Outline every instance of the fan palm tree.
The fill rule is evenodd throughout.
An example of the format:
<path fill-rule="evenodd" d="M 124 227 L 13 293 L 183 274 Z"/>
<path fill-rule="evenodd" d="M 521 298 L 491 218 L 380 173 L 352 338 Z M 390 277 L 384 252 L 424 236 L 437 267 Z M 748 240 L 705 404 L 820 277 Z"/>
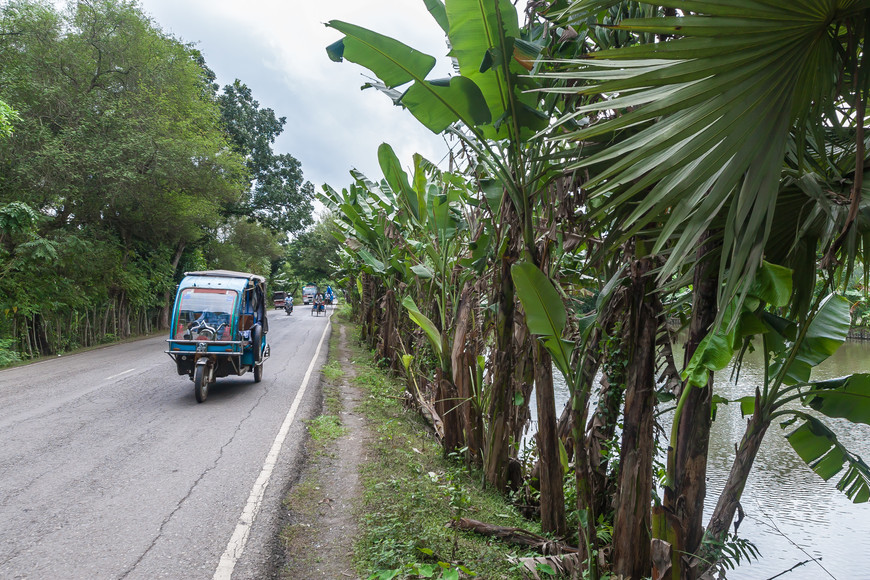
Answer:
<path fill-rule="evenodd" d="M 605 51 L 572 63 L 558 76 L 582 83 L 579 93 L 606 95 L 606 100 L 578 108 L 564 119 L 574 122 L 585 115 L 591 123 L 586 129 L 562 131 L 560 138 L 577 144 L 578 160 L 569 169 L 591 168 L 592 219 L 608 216 L 615 222 L 614 240 L 626 239 L 653 224 L 663 224 L 652 252 L 667 259 L 658 276 L 664 282 L 696 258 L 697 248 L 705 239 L 718 258 L 718 280 L 713 286 L 720 305 L 734 303 L 737 308 L 747 300 L 766 252 L 797 255 L 796 239 L 802 238 L 804 253 L 814 259 L 817 247 L 825 253 L 824 267 L 834 267 L 841 258 L 850 263 L 860 248 L 856 223 L 860 215 L 866 154 L 864 124 L 868 84 L 868 57 L 863 46 L 870 19 L 870 2 L 859 0 L 718 0 L 711 2 L 667 1 L 655 3 L 669 10 L 672 16 L 621 21 L 615 28 L 641 34 L 659 34 L 661 42 Z M 848 209 L 824 245 L 810 244 L 795 228 L 804 216 L 776 222 L 778 200 L 782 202 L 784 169 L 797 182 L 810 173 L 829 168 L 843 151 L 850 152 L 852 167 L 842 175 L 849 186 L 844 196 L 818 188 L 817 194 L 836 197 Z M 617 1 L 583 0 L 572 3 L 562 15 L 566 23 L 581 22 Z M 689 515 L 666 524 L 661 536 L 672 540 L 677 530 L 700 529 L 701 506 Z M 703 485 L 704 449 L 700 456 L 683 462 L 695 471 L 681 474 L 689 486 Z M 812 307 L 806 291 L 798 291 L 791 305 L 791 317 L 802 322 Z M 583 157 L 580 150 L 592 138 L 610 137 L 615 144 L 598 154 Z M 725 531 L 735 511 L 731 508 L 717 514 L 716 536 Z M 678 542 L 675 551 L 693 552 L 698 548 L 699 534 L 689 543 Z M 684 486 L 674 503 L 702 495 Z M 669 461 L 669 483 L 677 477 L 675 466 Z M 673 575 L 679 578 L 681 563 L 676 557 Z M 722 324 L 726 309 L 719 309 L 717 322 Z M 774 240 L 786 244 L 771 249 Z M 688 383 L 683 393 L 694 393 Z"/>

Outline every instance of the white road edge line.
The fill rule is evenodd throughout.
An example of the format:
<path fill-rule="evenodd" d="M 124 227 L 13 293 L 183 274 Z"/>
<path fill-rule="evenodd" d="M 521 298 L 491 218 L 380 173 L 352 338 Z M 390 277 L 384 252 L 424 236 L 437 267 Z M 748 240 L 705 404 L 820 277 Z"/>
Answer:
<path fill-rule="evenodd" d="M 105 378 L 104 380 L 110 380 L 130 373 L 135 371 L 136 369 L 137 368 L 132 368 L 122 372 Z"/>
<path fill-rule="evenodd" d="M 261 507 L 264 495 L 284 442 L 288 434 L 312 374 L 327 332 L 331 324 L 331 313 L 314 355 L 311 361 L 295 398 L 275 439 L 258 478 L 254 484 L 246 505 L 241 514 L 236 527 L 216 569 L 213 580 L 230 580 L 235 566 L 243 554 L 252 526 Z"/>

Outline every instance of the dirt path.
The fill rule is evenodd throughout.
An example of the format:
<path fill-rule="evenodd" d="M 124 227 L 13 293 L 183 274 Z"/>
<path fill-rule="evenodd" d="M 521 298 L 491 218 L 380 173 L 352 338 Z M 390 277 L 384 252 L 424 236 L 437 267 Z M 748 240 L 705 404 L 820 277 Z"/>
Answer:
<path fill-rule="evenodd" d="M 361 493 L 359 467 L 365 459 L 367 438 L 369 434 L 364 417 L 355 411 L 361 396 L 360 391 L 351 385 L 353 374 L 344 325 L 339 325 L 334 329 L 339 332 L 337 352 L 331 358 L 339 362 L 344 374 L 333 382 L 323 378 L 324 415 L 338 413 L 344 433 L 337 438 L 324 443 L 311 441 L 309 446 L 310 462 L 285 499 L 288 522 L 282 533 L 285 549 L 286 563 L 282 576 L 288 579 L 324 579 L 359 578 L 352 566 L 352 551 L 357 532 L 355 512 Z"/>

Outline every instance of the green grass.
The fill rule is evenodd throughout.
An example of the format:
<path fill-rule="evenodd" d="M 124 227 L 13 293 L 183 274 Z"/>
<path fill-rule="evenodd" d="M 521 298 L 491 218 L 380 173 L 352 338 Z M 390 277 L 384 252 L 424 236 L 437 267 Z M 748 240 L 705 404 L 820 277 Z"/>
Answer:
<path fill-rule="evenodd" d="M 322 367 L 322 372 L 325 378 L 330 381 L 336 381 L 343 376 L 343 370 L 341 365 L 339 361 L 335 360 L 331 360 L 331 361 Z"/>
<path fill-rule="evenodd" d="M 353 381 L 366 395 L 361 410 L 367 417 L 374 432 L 368 460 L 361 474 L 365 490 L 361 511 L 359 539 L 355 548 L 355 561 L 361 577 L 368 578 L 381 571 L 401 569 L 396 578 L 417 578 L 434 569 L 436 579 L 445 565 L 456 571 L 461 566 L 481 579 L 522 578 L 522 574 L 507 559 L 509 555 L 528 555 L 515 547 L 474 534 L 454 531 L 446 526 L 454 517 L 462 516 L 502 526 L 521 527 L 540 534 L 540 525 L 524 519 L 499 495 L 482 490 L 480 472 L 469 473 L 461 461 L 443 457 L 441 449 L 418 414 L 403 407 L 403 385 L 373 365 L 361 361 L 373 359 L 370 354 L 359 351 L 354 356 L 357 375 Z"/>
<path fill-rule="evenodd" d="M 321 415 L 307 422 L 310 436 L 316 442 L 322 444 L 326 444 L 339 438 L 346 433 L 346 428 L 342 425 L 338 416 L 334 415 Z"/>

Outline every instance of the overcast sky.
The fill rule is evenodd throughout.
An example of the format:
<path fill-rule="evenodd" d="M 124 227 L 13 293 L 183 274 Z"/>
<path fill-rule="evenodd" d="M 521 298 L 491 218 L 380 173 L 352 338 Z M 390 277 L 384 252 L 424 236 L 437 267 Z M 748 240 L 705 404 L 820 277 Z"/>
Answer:
<path fill-rule="evenodd" d="M 202 51 L 209 67 L 217 73 L 217 82 L 223 87 L 237 78 L 249 86 L 262 107 L 272 108 L 278 117 L 287 117 L 286 126 L 273 147 L 279 153 L 290 153 L 301 162 L 304 175 L 319 190 L 324 182 L 340 190 L 351 182 L 348 171 L 355 167 L 376 181 L 382 176 L 377 163 L 377 147 L 383 142 L 391 143 L 404 166 L 408 167 L 416 151 L 438 164 L 448 150 L 442 138 L 429 132 L 405 110 L 394 106 L 386 96 L 372 89 L 361 91 L 367 70 L 351 62 L 335 63 L 327 57 L 325 47 L 341 37 L 340 33 L 322 24 L 330 20 L 343 20 L 384 33 L 438 58 L 438 63 L 430 78 L 449 76 L 450 67 L 444 35 L 420 0 L 183 0 L 139 0 L 143 9 L 165 31 L 185 42 L 194 44 Z"/>

